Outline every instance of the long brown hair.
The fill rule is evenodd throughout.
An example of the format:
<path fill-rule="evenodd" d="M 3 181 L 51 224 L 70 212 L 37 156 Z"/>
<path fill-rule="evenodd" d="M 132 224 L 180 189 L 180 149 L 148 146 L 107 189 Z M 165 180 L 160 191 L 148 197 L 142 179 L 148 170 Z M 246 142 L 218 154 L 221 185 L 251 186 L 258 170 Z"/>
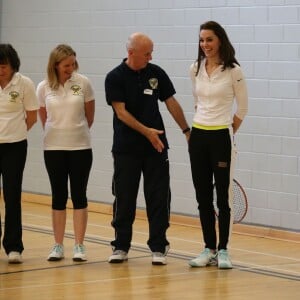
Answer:
<path fill-rule="evenodd" d="M 222 70 L 224 70 L 229 67 L 230 68 L 234 68 L 234 64 L 240 65 L 239 64 L 235 57 L 235 50 L 230 41 L 225 30 L 221 25 L 214 21 L 208 21 L 200 25 L 200 33 L 202 29 L 203 30 L 212 30 L 217 37 L 219 38 L 220 42 L 220 47 L 219 51 L 220 55 L 220 59 L 222 60 L 223 66 Z M 199 44 L 198 48 L 198 52 L 196 76 L 198 74 L 201 62 L 205 57 L 205 55 L 202 49 Z M 199 42 L 200 44 L 200 39 Z"/>

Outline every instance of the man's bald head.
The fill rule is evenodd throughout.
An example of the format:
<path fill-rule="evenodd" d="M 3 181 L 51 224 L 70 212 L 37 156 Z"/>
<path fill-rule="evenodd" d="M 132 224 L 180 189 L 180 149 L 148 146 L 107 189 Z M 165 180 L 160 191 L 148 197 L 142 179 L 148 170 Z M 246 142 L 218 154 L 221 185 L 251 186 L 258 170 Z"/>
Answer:
<path fill-rule="evenodd" d="M 127 46 L 127 50 L 134 49 L 134 50 L 138 49 L 143 45 L 153 45 L 153 43 L 151 39 L 145 34 L 140 32 L 136 32 L 136 33 L 131 34 L 128 39 L 126 46 Z"/>
<path fill-rule="evenodd" d="M 145 68 L 150 60 L 152 59 L 153 45 L 153 43 L 151 39 L 146 35 L 142 33 L 138 32 L 137 32 L 130 35 L 126 44 L 127 48 L 128 56 L 126 62 L 128 66 L 134 70 L 139 70 Z"/>

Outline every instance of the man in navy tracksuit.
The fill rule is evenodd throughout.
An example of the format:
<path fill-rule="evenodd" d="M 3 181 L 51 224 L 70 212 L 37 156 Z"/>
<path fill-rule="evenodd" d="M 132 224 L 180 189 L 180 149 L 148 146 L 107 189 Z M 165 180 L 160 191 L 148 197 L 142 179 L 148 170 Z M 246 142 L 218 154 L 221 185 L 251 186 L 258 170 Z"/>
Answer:
<path fill-rule="evenodd" d="M 140 179 L 142 173 L 144 180 L 144 193 L 149 224 L 149 238 L 147 243 L 152 253 L 152 265 L 165 265 L 167 252 L 169 248 L 169 243 L 166 237 L 166 231 L 169 226 L 170 204 L 171 199 L 168 154 L 168 145 L 163 122 L 159 109 L 158 99 L 165 103 L 168 110 L 188 139 L 190 132 L 181 107 L 174 97 L 175 90 L 170 79 L 163 69 L 148 62 L 152 59 L 153 43 L 149 37 L 141 33 L 134 33 L 129 38 L 127 44 L 127 57 L 122 63 L 107 74 L 105 81 L 106 102 L 113 107 L 114 115 L 113 123 L 114 133 L 112 150 L 114 161 L 113 190 L 115 196 L 112 225 L 115 230 L 115 240 L 111 242 L 113 252 L 109 259 L 109 263 L 119 263 L 128 259 L 127 255 L 131 245 L 132 233 L 132 226 L 135 218 L 136 202 Z"/>

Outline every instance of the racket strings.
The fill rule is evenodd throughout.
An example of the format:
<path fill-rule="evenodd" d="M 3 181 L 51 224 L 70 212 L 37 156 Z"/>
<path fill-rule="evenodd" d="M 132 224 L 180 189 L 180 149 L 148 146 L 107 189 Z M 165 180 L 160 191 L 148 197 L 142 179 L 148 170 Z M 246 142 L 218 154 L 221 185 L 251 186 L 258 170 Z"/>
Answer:
<path fill-rule="evenodd" d="M 241 188 L 234 180 L 233 187 L 233 209 L 232 207 L 234 218 L 234 223 L 238 223 L 239 222 L 244 218 L 247 211 L 245 195 L 244 196 L 244 192 L 242 192 Z"/>
<path fill-rule="evenodd" d="M 247 213 L 248 207 L 246 195 L 239 183 L 234 179 L 233 181 L 232 192 L 233 200 L 232 198 L 232 203 L 231 212 L 233 216 L 233 221 L 234 223 L 238 223 L 242 221 Z M 216 189 L 214 185 L 213 198 L 214 198 L 213 203 L 216 215 L 217 217 L 219 212 L 217 205 L 217 198 Z"/>

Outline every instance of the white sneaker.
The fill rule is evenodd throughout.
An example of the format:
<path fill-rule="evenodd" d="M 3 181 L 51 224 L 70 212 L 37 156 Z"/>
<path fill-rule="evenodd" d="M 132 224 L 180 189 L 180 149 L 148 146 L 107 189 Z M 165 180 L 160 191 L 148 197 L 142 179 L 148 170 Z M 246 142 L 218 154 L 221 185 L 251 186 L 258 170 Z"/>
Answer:
<path fill-rule="evenodd" d="M 111 263 L 121 263 L 128 260 L 128 255 L 126 251 L 120 250 L 114 250 L 112 255 L 109 257 L 108 262 Z"/>
<path fill-rule="evenodd" d="M 80 261 L 85 261 L 87 260 L 85 246 L 82 244 L 76 244 L 73 249 L 74 254 L 73 257 L 73 261 L 82 262 Z"/>
<path fill-rule="evenodd" d="M 213 253 L 209 248 L 205 248 L 197 257 L 189 261 L 189 265 L 192 267 L 204 267 L 208 265 L 216 265 L 217 263 L 216 259 L 217 255 L 217 253 Z"/>
<path fill-rule="evenodd" d="M 8 262 L 12 264 L 18 264 L 22 263 L 22 257 L 20 252 L 15 251 L 11 251 L 10 253 L 9 251 L 8 258 Z"/>
<path fill-rule="evenodd" d="M 51 251 L 47 259 L 49 261 L 58 261 L 64 258 L 64 249 L 63 245 L 59 244 L 55 244 L 51 250 Z"/>
<path fill-rule="evenodd" d="M 152 252 L 152 265 L 166 265 L 167 263 L 167 254 L 169 250 L 169 246 L 168 244 L 165 248 L 165 252 L 164 253 L 160 252 Z"/>
<path fill-rule="evenodd" d="M 222 249 L 218 251 L 218 268 L 221 269 L 232 269 L 232 263 L 231 261 L 227 250 Z"/>
<path fill-rule="evenodd" d="M 167 258 L 165 253 L 157 252 L 152 252 L 152 265 L 166 265 L 167 263 Z"/>

